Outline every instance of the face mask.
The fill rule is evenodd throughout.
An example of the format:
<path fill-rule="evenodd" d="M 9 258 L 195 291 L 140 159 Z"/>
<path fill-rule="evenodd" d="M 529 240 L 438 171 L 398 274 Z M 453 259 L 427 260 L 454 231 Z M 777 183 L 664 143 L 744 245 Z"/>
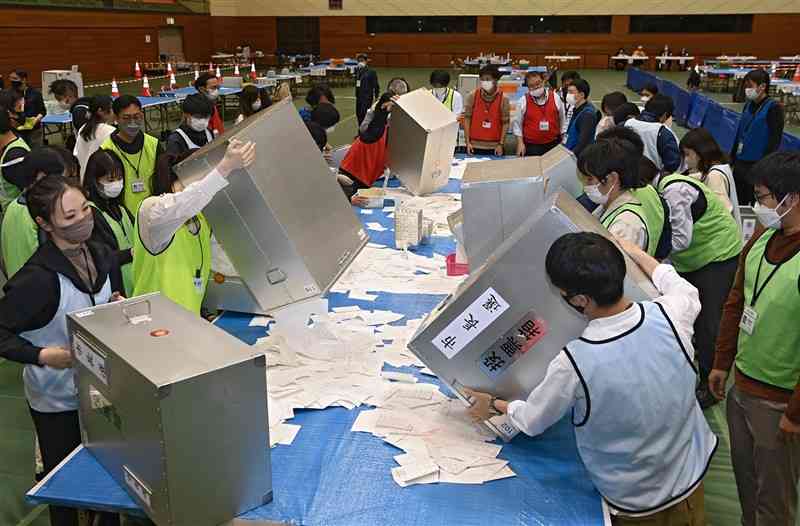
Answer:
<path fill-rule="evenodd" d="M 258 100 L 253 103 L 252 102 L 252 107 L 253 111 L 258 111 L 261 109 L 262 105 L 260 100 Z"/>
<path fill-rule="evenodd" d="M 121 193 L 123 189 L 124 185 L 124 181 L 122 179 L 107 183 L 100 183 L 100 193 L 106 197 L 112 199 L 118 197 Z"/>
<path fill-rule="evenodd" d="M 188 124 L 191 129 L 197 132 L 201 132 L 207 129 L 210 119 L 208 118 L 202 118 L 190 117 Z"/>
<path fill-rule="evenodd" d="M 58 106 L 57 106 L 61 113 L 65 113 L 70 111 L 71 107 L 71 105 L 63 102 L 58 102 Z"/>
<path fill-rule="evenodd" d="M 90 212 L 85 218 L 80 221 L 66 227 L 58 227 L 54 225 L 53 226 L 54 231 L 63 239 L 72 244 L 77 244 L 82 243 L 89 239 L 91 235 L 94 225 L 93 216 Z"/>
<path fill-rule="evenodd" d="M 576 94 L 568 93 L 566 96 L 566 103 L 571 106 L 576 106 L 577 102 L 577 96 Z"/>
<path fill-rule="evenodd" d="M 488 93 L 493 91 L 494 87 L 494 82 L 492 81 L 481 81 L 481 87 L 484 91 Z"/>
<path fill-rule="evenodd" d="M 135 137 L 139 134 L 143 127 L 143 123 L 139 121 L 129 122 L 125 123 L 120 126 L 123 131 L 130 137 Z"/>
<path fill-rule="evenodd" d="M 545 88 L 543 87 L 538 87 L 540 88 L 531 89 L 530 91 L 531 95 L 535 98 L 539 98 L 543 96 L 545 92 Z"/>
<path fill-rule="evenodd" d="M 20 81 L 11 81 L 10 83 L 12 88 L 15 90 L 20 91 L 22 88 L 22 82 Z"/>
<path fill-rule="evenodd" d="M 641 96 L 641 102 L 645 103 L 645 104 L 650 101 L 651 97 L 647 96 Z"/>
<path fill-rule="evenodd" d="M 748 100 L 752 101 L 757 99 L 758 97 L 758 90 L 755 88 L 746 88 L 745 91 L 745 95 Z"/>
<path fill-rule="evenodd" d="M 440 97 L 440 98 L 445 96 L 447 92 L 447 87 L 442 87 L 444 88 L 433 88 L 432 90 L 435 96 Z"/>
<path fill-rule="evenodd" d="M 585 186 L 584 189 L 585 193 L 590 200 L 596 204 L 600 205 L 604 205 L 608 202 L 608 197 L 615 185 L 614 183 L 607 194 L 603 194 L 600 190 L 600 184 Z"/>
<path fill-rule="evenodd" d="M 765 206 L 758 202 L 753 206 L 753 210 L 757 217 L 759 222 L 767 228 L 774 229 L 779 229 L 781 226 L 781 220 L 791 209 L 786 210 L 783 214 L 779 214 L 777 210 L 783 203 L 789 195 L 786 195 L 775 208 L 770 208 Z"/>
<path fill-rule="evenodd" d="M 219 91 L 218 89 L 216 90 L 211 90 L 206 93 L 207 98 L 212 101 L 216 101 L 218 99 L 219 95 Z"/>

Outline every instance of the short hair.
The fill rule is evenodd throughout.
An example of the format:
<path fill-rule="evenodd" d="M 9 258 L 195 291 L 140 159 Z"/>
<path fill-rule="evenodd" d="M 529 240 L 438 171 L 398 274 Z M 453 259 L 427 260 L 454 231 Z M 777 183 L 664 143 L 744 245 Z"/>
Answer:
<path fill-rule="evenodd" d="M 648 83 L 643 87 L 642 91 L 647 91 L 653 95 L 653 96 L 658 95 L 660 91 L 656 83 Z"/>
<path fill-rule="evenodd" d="M 113 101 L 112 108 L 115 115 L 119 115 L 125 109 L 133 105 L 137 107 L 141 110 L 142 109 L 142 105 L 138 98 L 132 95 L 124 94 Z"/>
<path fill-rule="evenodd" d="M 64 155 L 55 148 L 50 146 L 35 148 L 26 154 L 22 166 L 22 175 L 18 180 L 10 181 L 22 190 L 29 188 L 35 183 L 39 174 L 43 174 L 46 176 L 58 175 L 66 177 L 72 173 L 68 166 Z"/>
<path fill-rule="evenodd" d="M 307 128 L 310 134 L 320 151 L 322 151 L 327 144 L 328 140 L 326 129 L 316 122 L 306 122 Z"/>
<path fill-rule="evenodd" d="M 639 161 L 642 156 L 631 141 L 615 138 L 601 139 L 586 147 L 581 153 L 578 159 L 578 170 L 585 176 L 592 176 L 604 182 L 610 173 L 615 172 L 619 175 L 621 189 L 638 188 L 644 186 L 641 182 L 639 174 Z"/>
<path fill-rule="evenodd" d="M 324 96 L 331 104 L 335 104 L 335 96 L 330 88 L 327 84 L 319 84 L 312 87 L 309 91 L 305 99 L 309 106 L 315 107 L 320 104 L 320 99 Z"/>
<path fill-rule="evenodd" d="M 753 183 L 766 187 L 778 201 L 784 199 L 787 195 L 800 192 L 800 152 L 794 151 L 781 151 L 770 154 L 756 163 L 751 170 L 750 178 Z"/>
<path fill-rule="evenodd" d="M 644 156 L 644 144 L 639 134 L 634 130 L 623 125 L 616 125 L 603 131 L 596 138 L 596 140 L 611 139 L 615 139 L 624 140 L 630 142 L 641 156 Z"/>
<path fill-rule="evenodd" d="M 442 70 L 435 70 L 431 73 L 429 81 L 431 85 L 438 85 L 446 87 L 450 84 L 451 78 L 449 72 Z"/>
<path fill-rule="evenodd" d="M 744 78 L 744 82 L 750 81 L 757 85 L 765 85 L 766 89 L 768 90 L 770 86 L 770 77 L 768 73 L 763 69 L 752 69 L 746 74 Z"/>
<path fill-rule="evenodd" d="M 681 139 L 679 146 L 680 150 L 690 149 L 698 155 L 699 159 L 698 168 L 702 174 L 707 174 L 712 166 L 719 164 L 728 164 L 728 158 L 710 132 L 704 128 L 697 128 L 687 132 L 685 136 Z"/>
<path fill-rule="evenodd" d="M 578 80 L 582 78 L 581 77 L 580 75 L 577 71 L 573 71 L 569 70 L 562 73 L 561 80 L 562 83 L 567 80 L 573 81 L 573 82 Z"/>
<path fill-rule="evenodd" d="M 197 115 L 204 117 L 211 117 L 214 111 L 214 105 L 204 94 L 196 93 L 186 97 L 181 104 L 182 112 L 186 114 Z"/>
<path fill-rule="evenodd" d="M 639 164 L 639 177 L 641 182 L 645 184 L 652 184 L 653 182 L 658 176 L 660 172 L 652 160 L 643 155 L 640 159 Z"/>
<path fill-rule="evenodd" d="M 624 255 L 610 240 L 594 232 L 567 233 L 557 239 L 548 250 L 545 265 L 548 276 L 553 285 L 562 290 L 570 297 L 577 295 L 587 295 L 601 307 L 615 304 L 623 297 L 626 272 L 626 265 Z"/>
<path fill-rule="evenodd" d="M 534 77 L 538 77 L 543 80 L 545 80 L 546 76 L 546 74 L 540 71 L 532 70 L 530 70 L 526 72 L 525 77 L 525 85 L 527 86 L 528 82 L 527 82 L 529 78 Z"/>
<path fill-rule="evenodd" d="M 66 79 L 58 79 L 50 84 L 49 89 L 50 94 L 52 94 L 57 97 L 64 97 L 70 95 L 77 97 L 79 92 L 76 84 L 72 80 Z"/>
<path fill-rule="evenodd" d="M 26 81 L 29 77 L 28 73 L 26 70 L 18 69 L 14 71 L 15 74 L 22 79 L 26 79 Z"/>
<path fill-rule="evenodd" d="M 336 107 L 328 103 L 320 103 L 311 113 L 310 120 L 317 123 L 327 130 L 328 129 L 336 125 L 340 120 L 340 115 Z"/>
<path fill-rule="evenodd" d="M 356 58 L 357 61 L 361 61 L 362 60 L 367 61 L 369 57 L 368 56 L 367 54 L 362 52 L 357 55 Z"/>
<path fill-rule="evenodd" d="M 640 115 L 640 111 L 637 105 L 628 102 L 623 104 L 614 111 L 613 115 L 614 121 L 616 125 L 621 125 L 631 117 L 637 117 Z"/>
<path fill-rule="evenodd" d="M 11 122 L 10 116 L 8 115 L 8 111 L 4 108 L 0 108 L 0 134 L 4 134 L 7 133 L 13 129 Z"/>
<path fill-rule="evenodd" d="M 601 110 L 608 113 L 613 115 L 613 112 L 622 105 L 628 102 L 625 94 L 621 92 L 617 91 L 606 94 L 603 97 L 601 103 Z"/>
<path fill-rule="evenodd" d="M 15 111 L 15 107 L 19 100 L 23 99 L 23 95 L 19 92 L 12 89 L 0 91 L 0 108 L 5 110 L 11 112 Z"/>
<path fill-rule="evenodd" d="M 216 78 L 216 75 L 208 72 L 203 72 L 205 73 L 200 74 L 198 78 L 194 81 L 194 87 L 198 90 L 205 89 L 208 81 Z"/>
<path fill-rule="evenodd" d="M 387 91 L 393 95 L 404 95 L 410 91 L 410 86 L 408 82 L 404 78 L 400 77 L 395 77 L 390 80 L 387 86 Z"/>
<path fill-rule="evenodd" d="M 487 76 L 491 76 L 495 80 L 500 80 L 501 76 L 499 69 L 496 65 L 490 65 L 486 65 L 481 68 L 479 72 L 479 77 Z"/>
<path fill-rule="evenodd" d="M 584 79 L 579 78 L 573 82 L 572 86 L 576 88 L 577 91 L 583 94 L 586 99 L 588 99 L 591 91 L 589 83 Z"/>
<path fill-rule="evenodd" d="M 651 98 L 645 105 L 645 111 L 654 115 L 657 117 L 661 117 L 665 115 L 668 117 L 672 116 L 674 112 L 674 101 L 669 97 L 662 94 L 658 94 Z"/>

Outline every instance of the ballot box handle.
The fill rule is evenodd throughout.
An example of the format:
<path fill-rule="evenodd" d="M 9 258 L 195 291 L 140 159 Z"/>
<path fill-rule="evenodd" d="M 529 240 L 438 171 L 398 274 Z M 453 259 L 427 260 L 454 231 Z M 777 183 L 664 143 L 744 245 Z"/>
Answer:
<path fill-rule="evenodd" d="M 150 315 L 152 311 L 151 303 L 149 299 L 144 299 L 126 304 L 121 310 L 123 315 L 130 324 L 136 325 L 146 321 L 150 321 Z M 135 308 L 142 305 L 146 305 L 146 312 L 138 314 L 135 314 Z"/>

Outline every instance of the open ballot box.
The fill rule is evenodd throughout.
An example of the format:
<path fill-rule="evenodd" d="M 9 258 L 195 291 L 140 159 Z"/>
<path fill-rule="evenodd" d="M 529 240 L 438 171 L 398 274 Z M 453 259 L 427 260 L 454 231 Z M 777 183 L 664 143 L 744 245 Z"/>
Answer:
<path fill-rule="evenodd" d="M 490 393 L 507 400 L 525 399 L 544 377 L 549 363 L 568 342 L 580 336 L 587 323 L 586 319 L 570 308 L 547 278 L 545 267 L 546 254 L 554 241 L 566 233 L 589 231 L 610 237 L 604 227 L 574 199 L 563 191 L 558 191 L 537 208 L 492 254 L 480 268 L 473 268 L 470 277 L 428 315 L 408 344 L 409 349 L 464 401 L 468 400 L 464 387 Z M 657 292 L 647 276 L 626 255 L 627 269 L 625 292 L 634 302 L 656 298 Z M 517 432 L 504 415 L 486 423 L 500 436 L 509 439 Z"/>
<path fill-rule="evenodd" d="M 215 253 L 205 301 L 206 308 L 255 313 L 267 313 L 277 308 L 325 294 L 368 242 L 368 236 L 349 204 L 291 101 L 279 102 L 229 130 L 211 143 L 198 150 L 175 168 L 184 186 L 203 178 L 224 156 L 230 139 L 256 143 L 256 159 L 253 165 L 229 176 L 229 185 L 215 196 L 203 212 L 210 223 L 223 254 Z"/>

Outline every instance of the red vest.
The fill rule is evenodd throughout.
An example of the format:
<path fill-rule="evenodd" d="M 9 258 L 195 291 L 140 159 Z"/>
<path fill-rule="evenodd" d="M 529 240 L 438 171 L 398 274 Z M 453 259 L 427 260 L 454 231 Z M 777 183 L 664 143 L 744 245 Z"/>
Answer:
<path fill-rule="evenodd" d="M 561 133 L 558 110 L 553 91 L 549 89 L 547 100 L 543 107 L 536 104 L 530 93 L 526 94 L 526 110 L 523 121 L 523 139 L 526 144 L 531 144 L 542 145 L 552 143 L 559 139 Z M 546 122 L 548 130 L 543 130 L 541 124 Z"/>
<path fill-rule="evenodd" d="M 208 129 L 213 133 L 221 134 L 224 133 L 224 124 L 218 109 L 215 105 L 212 116 L 209 122 Z"/>
<path fill-rule="evenodd" d="M 481 96 L 480 89 L 475 91 L 474 96 L 473 109 L 469 136 L 470 140 L 474 140 L 486 142 L 501 142 L 503 93 L 500 91 L 491 103 L 487 103 Z"/>
<path fill-rule="evenodd" d="M 370 187 L 383 173 L 387 165 L 387 134 L 388 128 L 379 140 L 374 143 L 369 144 L 362 142 L 360 138 L 356 138 L 341 163 L 340 167 L 363 184 Z"/>

